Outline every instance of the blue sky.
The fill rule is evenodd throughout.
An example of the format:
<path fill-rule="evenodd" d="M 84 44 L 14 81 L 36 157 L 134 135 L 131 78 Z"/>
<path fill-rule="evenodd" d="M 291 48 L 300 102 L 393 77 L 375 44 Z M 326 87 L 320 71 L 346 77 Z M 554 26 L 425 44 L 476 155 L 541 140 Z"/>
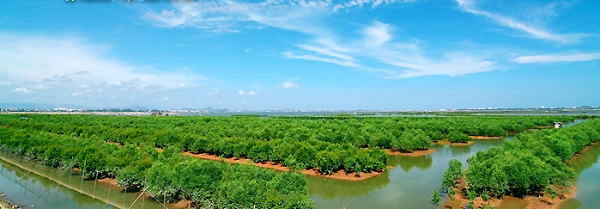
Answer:
<path fill-rule="evenodd" d="M 170 2 L 166 0 L 144 1 L 87 1 L 31 0 L 31 1 L 0 1 L 0 103 L 72 104 L 95 108 L 141 106 L 151 108 L 227 108 L 235 110 L 289 109 L 312 110 L 405 110 L 502 107 L 566 107 L 586 105 L 600 106 L 600 1 L 590 0 L 546 1 L 477 0 L 355 0 L 289 1 L 207 0 Z"/>

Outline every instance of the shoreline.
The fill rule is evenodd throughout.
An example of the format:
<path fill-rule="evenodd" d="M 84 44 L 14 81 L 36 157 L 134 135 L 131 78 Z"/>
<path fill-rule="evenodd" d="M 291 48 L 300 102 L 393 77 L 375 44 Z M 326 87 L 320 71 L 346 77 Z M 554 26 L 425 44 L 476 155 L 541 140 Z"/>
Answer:
<path fill-rule="evenodd" d="M 113 186 L 118 188 L 122 191 L 128 188 L 129 187 L 122 186 L 118 184 L 116 179 L 114 178 L 104 178 L 96 180 L 96 182 Z M 176 209 L 180 209 L 187 208 L 190 201 L 185 199 L 183 199 L 175 203 L 167 203 L 165 204 L 169 207 L 166 208 Z M 149 193 L 144 192 L 143 196 L 139 197 L 147 200 L 152 200 L 152 198 Z M 140 191 L 140 195 L 142 195 L 141 193 Z"/>
<path fill-rule="evenodd" d="M 495 140 L 502 139 L 505 137 L 503 136 L 468 136 L 472 139 L 479 140 Z"/>
<path fill-rule="evenodd" d="M 470 146 L 474 144 L 474 141 L 469 141 L 465 143 L 454 143 L 450 142 L 447 140 L 438 140 L 437 144 L 441 145 L 458 146 Z"/>
<path fill-rule="evenodd" d="M 3 209 L 9 209 L 13 208 L 13 205 L 3 198 L 5 198 L 6 197 L 4 193 L 2 192 L 0 192 L 0 208 Z"/>
<path fill-rule="evenodd" d="M 385 149 L 388 154 L 388 155 L 395 156 L 401 156 L 416 157 L 423 156 L 434 153 L 437 151 L 433 149 L 421 150 L 410 152 L 405 153 L 405 152 L 396 151 L 389 149 Z"/>
<path fill-rule="evenodd" d="M 519 197 L 504 195 L 501 199 L 497 198 L 490 198 L 487 202 L 482 199 L 482 197 L 477 197 L 474 202 L 474 208 L 480 208 L 487 205 L 496 208 L 498 208 L 506 204 L 510 204 L 514 207 L 514 203 L 520 203 L 520 205 L 524 205 L 523 209 L 558 209 L 562 203 L 571 199 L 575 197 L 576 193 L 577 187 L 573 186 L 570 186 L 567 192 L 563 193 L 555 198 L 552 198 L 544 195 L 544 196 L 537 197 L 533 196 Z M 458 192 L 460 193 L 455 194 L 454 200 L 447 199 L 442 205 L 445 208 L 464 208 L 470 201 L 462 192 Z"/>
<path fill-rule="evenodd" d="M 195 154 L 190 152 L 184 152 L 183 155 L 208 160 L 218 161 L 222 161 L 232 163 L 249 164 L 260 167 L 270 169 L 281 171 L 291 171 L 291 169 L 282 165 L 281 164 L 269 161 L 262 163 L 256 163 L 249 159 L 245 158 L 222 158 L 218 156 L 203 153 L 199 154 Z M 382 174 L 387 171 L 379 172 L 373 171 L 369 173 L 362 172 L 358 173 L 346 173 L 345 170 L 339 170 L 332 174 L 327 175 L 319 173 L 316 169 L 305 169 L 299 172 L 306 175 L 316 176 L 340 180 L 359 181 L 368 179 Z M 391 166 L 387 166 L 388 170 L 394 168 Z"/>
<path fill-rule="evenodd" d="M 16 167 L 23 170 L 28 171 L 36 175 L 49 180 L 58 184 L 59 185 L 78 193 L 88 196 L 113 206 L 119 208 L 119 204 L 109 200 L 105 200 L 101 198 L 98 198 L 94 195 L 70 185 L 56 179 L 43 174 L 43 173 L 27 168 L 27 167 L 13 161 L 13 160 L 5 158 L 0 155 L 0 160 L 1 160 L 7 163 L 11 164 Z M 16 157 L 20 157 L 22 156 L 18 156 Z"/>
<path fill-rule="evenodd" d="M 577 153 L 576 153 L 568 160 L 565 162 L 567 163 L 571 161 L 576 159 L 577 157 L 586 152 L 593 146 L 594 146 L 599 143 L 600 143 L 600 140 L 598 140 L 596 141 L 591 143 L 587 145 L 586 146 L 584 149 Z"/>
<path fill-rule="evenodd" d="M 122 205 L 110 200 L 102 198 L 96 195 L 76 188 L 76 187 L 55 179 L 42 174 L 36 171 L 34 171 L 9 159 L 4 158 L 0 156 L 0 160 L 1 160 L 23 170 L 29 171 L 33 174 L 47 179 L 60 185 L 61 186 L 78 193 L 103 202 L 114 207 L 119 208 L 124 208 L 128 205 Z M 122 191 L 128 188 L 128 187 L 118 185 L 116 179 L 112 178 L 103 178 L 95 180 L 97 183 L 106 184 L 118 188 L 118 190 Z M 25 208 L 25 205 L 11 203 L 4 200 L 4 197 L 0 196 L 0 209 L 14 209 L 13 207 L 20 208 Z M 187 208 L 187 200 L 182 200 L 176 203 L 167 203 L 168 208 L 172 208 L 176 209 Z M 144 194 L 141 198 L 148 200 L 152 200 L 152 198 L 148 193 L 144 193 Z M 140 191 L 137 193 L 141 195 Z M 17 207 L 21 205 L 23 207 Z M 3 194 L 1 191 L 0 195 Z M 55 167 L 51 169 L 56 169 Z M 6 208 L 3 206 L 7 206 Z"/>

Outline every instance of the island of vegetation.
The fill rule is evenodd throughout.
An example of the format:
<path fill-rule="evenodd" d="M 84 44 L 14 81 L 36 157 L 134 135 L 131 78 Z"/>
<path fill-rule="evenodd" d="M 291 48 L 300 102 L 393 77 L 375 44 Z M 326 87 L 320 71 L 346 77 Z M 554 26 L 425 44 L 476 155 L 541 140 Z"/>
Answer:
<path fill-rule="evenodd" d="M 558 129 L 548 129 L 516 135 L 514 140 L 505 142 L 503 146 L 490 149 L 479 153 L 467 160 L 468 168 L 463 173 L 461 163 L 456 160 L 450 161 L 449 167 L 444 174 L 441 193 L 447 193 L 450 199 L 446 206 L 454 208 L 488 208 L 497 207 L 502 203 L 502 199 L 514 197 L 525 199 L 529 204 L 528 208 L 554 208 L 561 202 L 574 196 L 574 187 L 569 184 L 569 180 L 575 176 L 573 171 L 565 162 L 584 150 L 588 146 L 600 140 L 600 119 L 594 119 L 574 126 Z M 440 201 L 439 194 L 435 190 L 433 200 Z"/>

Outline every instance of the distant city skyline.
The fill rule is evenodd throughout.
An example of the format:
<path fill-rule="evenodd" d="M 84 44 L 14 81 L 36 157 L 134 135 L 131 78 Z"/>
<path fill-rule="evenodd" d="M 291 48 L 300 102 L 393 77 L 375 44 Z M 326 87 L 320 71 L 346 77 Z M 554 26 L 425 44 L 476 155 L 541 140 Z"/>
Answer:
<path fill-rule="evenodd" d="M 599 1 L 587 0 L 574 1 L 442 0 L 379 0 L 347 1 L 325 0 L 286 1 L 282 0 L 250 1 L 243 0 L 185 1 L 174 3 L 167 1 L 135 1 L 128 3 L 121 1 L 33 1 L 0 1 L 0 103 L 70 105 L 92 108 L 140 107 L 162 109 L 200 109 L 208 107 L 233 110 L 429 110 L 471 108 L 560 107 L 600 106 L 600 26 Z"/>
<path fill-rule="evenodd" d="M 0 103 L 0 111 L 5 112 L 66 112 L 74 112 L 83 111 L 87 112 L 104 111 L 146 112 L 160 110 L 174 112 L 227 112 L 234 113 L 239 112 L 243 113 L 262 112 L 382 112 L 427 112 L 464 111 L 485 112 L 489 111 L 493 112 L 498 111 L 556 111 L 567 112 L 591 110 L 596 111 L 600 110 L 600 106 L 557 107 L 548 107 L 544 106 L 538 107 L 481 107 L 459 108 L 445 109 L 447 108 L 437 109 L 315 109 L 263 109 L 247 110 L 241 109 L 231 110 L 228 108 L 214 108 L 210 107 L 198 108 L 152 108 L 140 106 L 120 107 L 90 107 L 67 104 L 56 105 L 48 104 L 16 103 Z"/>

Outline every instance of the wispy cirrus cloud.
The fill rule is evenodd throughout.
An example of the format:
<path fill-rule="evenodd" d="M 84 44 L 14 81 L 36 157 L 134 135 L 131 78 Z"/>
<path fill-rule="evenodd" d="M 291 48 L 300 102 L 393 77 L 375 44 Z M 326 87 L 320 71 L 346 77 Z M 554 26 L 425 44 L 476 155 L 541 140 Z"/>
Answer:
<path fill-rule="evenodd" d="M 300 45 L 300 50 L 295 52 L 287 51 L 282 54 L 289 58 L 301 59 L 324 62 L 350 67 L 362 70 L 377 77 L 394 79 L 433 75 L 446 75 L 453 76 L 490 71 L 498 68 L 495 63 L 469 53 L 458 51 L 448 52 L 440 57 L 427 57 L 422 50 L 417 41 L 407 42 L 393 42 L 394 37 L 392 34 L 393 26 L 375 20 L 372 24 L 365 26 L 360 31 L 361 36 L 352 41 L 344 43 L 338 43 L 334 40 L 318 40 L 311 45 Z M 371 60 L 376 60 L 375 65 Z"/>
<path fill-rule="evenodd" d="M 316 1 L 282 1 L 272 0 L 255 3 L 244 3 L 236 1 L 224 1 L 216 0 L 179 4 L 173 4 L 173 10 L 147 11 L 142 18 L 165 27 L 194 27 L 216 32 L 234 32 L 249 26 L 265 26 L 298 32 L 310 36 L 311 40 L 304 43 L 293 44 L 298 48 L 282 51 L 282 55 L 288 58 L 324 62 L 364 71 L 372 75 L 384 78 L 404 78 L 431 75 L 448 75 L 453 76 L 494 70 L 498 68 L 493 62 L 466 52 L 456 51 L 450 51 L 441 56 L 429 56 L 422 50 L 418 40 L 399 41 L 394 40 L 395 26 L 375 20 L 369 24 L 356 26 L 356 36 L 342 37 L 339 31 L 332 30 L 322 19 L 336 13 L 339 9 L 369 5 L 374 8 L 383 4 L 415 2 L 411 0 L 360 0 L 344 1 L 340 2 L 328 0 Z"/>
<path fill-rule="evenodd" d="M 308 17 L 317 18 L 321 15 L 330 12 L 331 2 L 327 0 L 321 1 L 285 1 L 271 0 L 255 3 L 249 3 L 233 1 L 215 0 L 213 1 L 204 1 L 180 3 L 173 3 L 173 10 L 164 10 L 157 12 L 151 10 L 144 13 L 142 18 L 163 27 L 176 27 L 181 26 L 192 27 L 214 32 L 237 32 L 240 28 L 251 27 L 246 24 L 259 24 L 253 26 L 268 26 L 309 33 L 316 33 L 315 27 L 306 27 L 310 21 Z"/>
<path fill-rule="evenodd" d="M 542 55 L 522 56 L 516 58 L 512 61 L 523 64 L 536 63 L 542 63 L 565 62 L 580 62 L 587 61 L 600 60 L 600 53 L 578 53 L 574 54 L 546 54 Z"/>
<path fill-rule="evenodd" d="M 370 8 L 375 8 L 383 4 L 402 3 L 409 3 L 417 1 L 418 0 L 351 0 L 351 1 L 339 3 L 333 6 L 333 10 L 336 11 L 343 9 L 349 9 L 355 7 L 361 7 L 370 5 L 372 7 Z"/>
<path fill-rule="evenodd" d="M 477 2 L 473 0 L 456 0 L 460 9 L 466 12 L 485 17 L 493 21 L 502 26 L 514 29 L 530 35 L 533 38 L 563 44 L 577 43 L 582 38 L 588 36 L 584 34 L 564 34 L 554 33 L 544 28 L 537 25 L 529 24 L 523 21 L 517 20 L 516 18 L 497 13 L 487 11 L 478 8 L 476 4 Z M 555 7 L 551 3 L 550 6 L 542 7 L 535 13 L 542 16 L 553 15 L 552 9 Z"/>

